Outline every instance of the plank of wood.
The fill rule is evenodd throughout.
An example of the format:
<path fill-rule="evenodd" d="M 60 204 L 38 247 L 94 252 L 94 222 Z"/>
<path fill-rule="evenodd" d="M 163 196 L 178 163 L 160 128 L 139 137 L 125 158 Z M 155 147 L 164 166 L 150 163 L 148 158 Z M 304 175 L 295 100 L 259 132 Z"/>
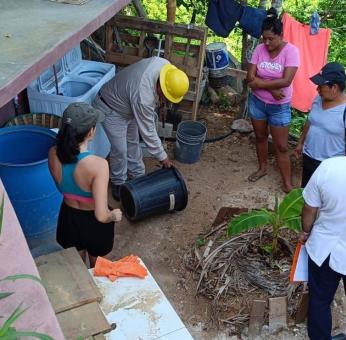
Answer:
<path fill-rule="evenodd" d="M 137 62 L 143 59 L 143 58 L 139 56 L 119 53 L 113 52 L 107 52 L 106 55 L 106 61 L 109 62 L 117 64 L 125 65 L 129 65 Z M 191 63 L 194 64 L 194 62 L 190 62 L 192 58 L 188 58 L 188 66 L 182 66 L 181 62 L 183 61 L 183 57 L 179 56 L 171 56 L 170 61 L 179 68 L 183 70 L 187 73 L 188 76 L 193 77 L 197 77 L 198 75 L 198 70 L 197 68 L 192 66 Z M 136 48 L 132 48 L 128 48 L 131 49 L 131 52 L 135 52 Z"/>
<path fill-rule="evenodd" d="M 185 52 L 186 50 L 186 44 L 184 43 L 177 42 L 173 42 L 172 47 L 172 49 L 176 51 L 180 51 Z M 197 55 L 200 49 L 200 45 L 199 44 L 197 45 L 193 43 L 194 42 L 190 40 L 190 42 L 189 53 L 192 55 Z"/>
<path fill-rule="evenodd" d="M 106 51 L 113 51 L 113 27 L 108 23 L 106 24 L 105 35 L 105 39 Z"/>
<path fill-rule="evenodd" d="M 93 302 L 59 313 L 56 315 L 60 325 L 63 333 L 66 339 L 76 339 L 77 337 L 81 337 L 86 338 L 98 334 L 107 332 L 111 330 L 111 326 L 108 322 L 99 306 L 97 302 Z"/>
<path fill-rule="evenodd" d="M 250 315 L 249 327 L 249 331 L 248 333 L 250 338 L 253 337 L 260 335 L 262 327 L 264 323 L 265 314 L 265 310 L 267 303 L 265 300 L 253 300 L 253 302 Z"/>
<path fill-rule="evenodd" d="M 192 28 L 188 28 L 188 25 L 182 24 L 176 24 L 172 25 L 165 22 L 152 20 L 130 16 L 115 15 L 110 21 L 118 27 L 129 28 L 142 31 L 145 31 L 149 33 L 164 34 L 171 34 L 177 36 L 194 39 L 203 40 L 206 33 L 206 28 L 202 27 L 195 26 Z"/>
<path fill-rule="evenodd" d="M 140 35 L 134 35 L 123 32 L 119 32 L 119 33 L 121 40 L 125 43 L 129 43 L 137 45 L 139 44 Z M 168 47 L 167 51 L 168 50 L 178 51 L 185 52 L 186 48 L 186 43 L 176 42 L 172 42 L 171 47 Z M 192 54 L 198 54 L 200 47 L 200 45 L 194 44 L 195 40 L 191 42 L 189 52 Z M 167 38 L 165 41 L 165 45 L 167 45 Z"/>
<path fill-rule="evenodd" d="M 231 68 L 232 67 L 228 67 L 224 69 L 224 74 L 234 77 L 239 78 L 243 80 L 246 79 L 247 75 L 247 72 L 243 70 L 239 69 Z"/>
<path fill-rule="evenodd" d="M 37 257 L 35 261 L 39 272 L 51 303 L 55 312 L 58 313 L 94 301 L 101 301 L 102 295 L 94 282 L 80 256 L 75 248 L 69 248 L 64 250 Z"/>
<path fill-rule="evenodd" d="M 146 37 L 146 36 L 145 32 L 141 32 L 139 40 L 138 56 L 142 57 L 142 58 L 144 57 L 144 53 L 146 52 L 145 50 L 144 41 Z"/>
<path fill-rule="evenodd" d="M 275 330 L 282 327 L 286 327 L 287 325 L 287 297 L 277 297 L 273 298 L 269 298 L 269 327 L 271 330 Z"/>
<path fill-rule="evenodd" d="M 168 60 L 170 60 L 172 49 L 173 39 L 172 35 L 166 33 L 165 40 L 164 57 Z"/>
<path fill-rule="evenodd" d="M 185 65 L 184 62 L 184 58 L 183 56 L 179 56 L 173 53 L 171 53 L 170 60 L 172 64 L 173 64 L 182 70 L 184 70 L 188 76 L 191 76 L 197 78 L 199 74 L 199 71 L 197 66 L 197 62 L 196 58 L 191 58 L 193 57 L 187 56 L 185 59 Z"/>
<path fill-rule="evenodd" d="M 137 62 L 144 59 L 138 56 L 133 56 L 120 53 L 110 52 L 107 51 L 106 54 L 106 61 L 111 63 L 123 65 L 129 65 Z"/>
<path fill-rule="evenodd" d="M 197 63 L 197 70 L 198 70 L 196 82 L 196 98 L 199 98 L 200 88 L 202 77 L 203 66 L 205 53 L 206 39 L 206 31 L 204 31 L 204 33 L 201 37 L 200 49 L 199 51 Z M 199 100 L 194 100 L 192 106 L 192 119 L 195 120 L 197 119 L 197 114 L 199 106 Z"/>
<path fill-rule="evenodd" d="M 309 296 L 308 291 L 304 291 L 302 294 L 299 304 L 297 312 L 295 316 L 295 323 L 300 323 L 304 322 L 307 316 L 308 310 Z"/>

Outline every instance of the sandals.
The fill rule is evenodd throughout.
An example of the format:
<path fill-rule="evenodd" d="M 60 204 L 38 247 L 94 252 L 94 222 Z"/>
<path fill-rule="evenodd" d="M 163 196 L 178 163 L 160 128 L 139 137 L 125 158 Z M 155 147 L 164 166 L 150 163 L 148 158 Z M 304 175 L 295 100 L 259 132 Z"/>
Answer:
<path fill-rule="evenodd" d="M 256 182 L 257 181 L 261 178 L 267 175 L 267 173 L 261 173 L 258 171 L 257 171 L 253 173 L 248 177 L 248 181 L 252 182 Z"/>

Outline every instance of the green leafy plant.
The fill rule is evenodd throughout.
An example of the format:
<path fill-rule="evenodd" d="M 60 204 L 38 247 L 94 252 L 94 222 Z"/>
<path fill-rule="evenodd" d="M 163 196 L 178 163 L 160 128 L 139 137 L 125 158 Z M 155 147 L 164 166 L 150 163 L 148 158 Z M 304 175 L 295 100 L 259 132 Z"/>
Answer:
<path fill-rule="evenodd" d="M 307 115 L 297 110 L 293 109 L 292 112 L 292 116 L 291 123 L 289 129 L 289 133 L 294 136 L 294 137 L 299 138 L 303 129 L 305 123 L 307 119 Z"/>
<path fill-rule="evenodd" d="M 250 229 L 266 226 L 272 226 L 272 243 L 271 247 L 266 247 L 266 253 L 271 249 L 273 256 L 277 253 L 278 236 L 281 229 L 286 228 L 297 231 L 301 231 L 301 214 L 304 203 L 302 195 L 302 189 L 294 189 L 284 197 L 280 204 L 277 196 L 275 199 L 275 203 L 274 212 L 267 209 L 254 210 L 247 212 L 241 214 L 230 221 L 228 227 L 228 236 L 233 236 Z"/>
<path fill-rule="evenodd" d="M 0 327 L 0 340 L 15 340 L 21 337 L 35 337 L 42 340 L 53 340 L 53 338 L 45 334 L 40 333 L 36 332 L 26 331 L 18 331 L 13 326 L 15 322 L 23 313 L 27 311 L 29 307 L 23 308 L 21 303 Z M 14 281 L 18 280 L 27 279 L 33 280 L 41 284 L 43 283 L 39 278 L 33 275 L 27 274 L 21 274 L 15 275 L 8 276 L 0 280 L 0 281 Z M 0 237 L 2 231 L 4 211 L 4 194 L 1 199 L 0 210 Z M 13 292 L 0 292 L 0 300 L 5 299 L 15 293 Z"/>
<path fill-rule="evenodd" d="M 203 246 L 207 243 L 206 242 L 205 238 L 200 238 L 196 240 L 196 245 L 199 247 Z"/>
<path fill-rule="evenodd" d="M 222 93 L 220 93 L 219 97 L 219 101 L 218 106 L 221 111 L 230 111 L 232 108 L 231 102 L 230 101 L 226 95 Z"/>

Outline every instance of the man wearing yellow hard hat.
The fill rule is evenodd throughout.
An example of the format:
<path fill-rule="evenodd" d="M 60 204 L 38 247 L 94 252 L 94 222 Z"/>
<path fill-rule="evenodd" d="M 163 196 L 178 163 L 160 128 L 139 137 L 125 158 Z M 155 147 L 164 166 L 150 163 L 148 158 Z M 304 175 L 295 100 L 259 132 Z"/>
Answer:
<path fill-rule="evenodd" d="M 189 87 L 189 81 L 187 75 L 164 58 L 152 57 L 143 59 L 121 70 L 107 83 L 101 88 L 93 103 L 94 107 L 103 111 L 105 115 L 103 126 L 111 144 L 110 159 L 112 190 L 112 196 L 119 201 L 119 187 L 128 179 L 144 175 L 145 171 L 139 140 L 139 132 L 150 154 L 158 160 L 165 167 L 170 167 L 171 163 L 164 149 L 157 133 L 155 120 L 156 109 L 163 101 L 167 100 L 173 103 L 179 103 L 187 92 Z"/>

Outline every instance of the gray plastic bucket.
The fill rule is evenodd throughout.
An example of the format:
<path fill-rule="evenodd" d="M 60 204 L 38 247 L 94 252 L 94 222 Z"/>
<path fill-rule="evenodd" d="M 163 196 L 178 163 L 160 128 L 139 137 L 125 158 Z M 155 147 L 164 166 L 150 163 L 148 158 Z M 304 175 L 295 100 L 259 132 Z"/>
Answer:
<path fill-rule="evenodd" d="M 206 137 L 207 129 L 205 125 L 199 122 L 195 121 L 190 121 L 186 121 L 180 122 L 177 128 L 175 150 L 175 159 L 182 163 L 191 164 L 196 163 L 200 158 L 202 147 Z"/>

